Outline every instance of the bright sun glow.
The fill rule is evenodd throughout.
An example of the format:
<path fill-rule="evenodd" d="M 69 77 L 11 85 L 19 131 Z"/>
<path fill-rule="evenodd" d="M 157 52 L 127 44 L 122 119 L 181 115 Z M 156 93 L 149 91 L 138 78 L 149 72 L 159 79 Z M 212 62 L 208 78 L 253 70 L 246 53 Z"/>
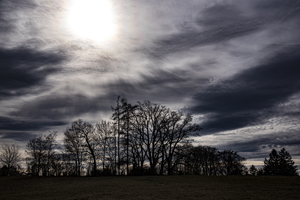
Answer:
<path fill-rule="evenodd" d="M 70 8 L 67 20 L 68 25 L 72 33 L 76 34 L 78 36 L 83 39 L 90 39 L 95 41 L 100 42 L 106 41 L 112 38 L 116 31 L 116 26 L 114 21 L 114 17 L 111 2 L 108 0 L 71 0 Z"/>

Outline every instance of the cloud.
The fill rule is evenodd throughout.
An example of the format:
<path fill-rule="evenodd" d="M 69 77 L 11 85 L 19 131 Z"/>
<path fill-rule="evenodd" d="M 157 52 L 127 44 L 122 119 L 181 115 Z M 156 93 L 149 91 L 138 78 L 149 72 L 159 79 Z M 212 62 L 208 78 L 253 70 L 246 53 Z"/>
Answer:
<path fill-rule="evenodd" d="M 5 13 L 7 9 L 3 4 L 4 4 L 4 1 L 2 0 L 0 0 L 0 26 L 1 32 L 0 34 L 3 34 L 8 32 L 12 30 L 12 24 L 10 24 L 8 19 L 6 18 Z"/>
<path fill-rule="evenodd" d="M 162 58 L 166 55 L 177 52 L 184 52 L 192 48 L 207 45 L 220 43 L 246 36 L 251 34 L 270 29 L 273 26 L 281 25 L 281 28 L 286 26 L 291 28 L 291 24 L 287 25 L 286 23 L 298 24 L 300 15 L 298 11 L 299 7 L 299 1 L 293 1 L 286 2 L 280 1 L 271 1 L 267 3 L 259 1 L 248 2 L 244 4 L 236 4 L 228 2 L 221 2 L 219 3 L 201 10 L 196 17 L 190 17 L 190 20 L 187 24 L 186 21 L 178 21 L 179 24 L 177 33 L 165 35 L 165 36 L 155 41 L 156 46 L 152 49 L 143 49 L 140 51 L 154 58 Z"/>
<path fill-rule="evenodd" d="M 276 132 L 271 134 L 263 135 L 259 135 L 253 136 L 252 140 L 248 138 L 246 139 L 241 139 L 240 141 L 228 142 L 219 146 L 220 149 L 233 149 L 239 152 L 243 152 L 245 155 L 250 154 L 252 158 L 258 157 L 256 158 L 267 156 L 268 153 L 273 149 L 285 148 L 289 150 L 289 149 L 293 149 L 293 155 L 298 156 L 296 155 L 300 155 L 300 151 L 296 148 L 299 146 L 300 142 L 300 138 L 299 133 L 295 131 L 289 132 L 282 131 L 280 132 Z"/>
<path fill-rule="evenodd" d="M 204 91 L 198 93 L 194 98 L 194 106 L 191 106 L 188 110 L 193 113 L 198 114 L 207 114 L 208 119 L 205 120 L 202 124 L 203 128 L 210 132 L 225 131 L 240 128 L 260 122 L 274 114 L 272 109 L 278 104 L 282 103 L 288 100 L 289 97 L 299 92 L 300 82 L 298 75 L 300 72 L 299 63 L 300 65 L 300 46 L 297 45 L 292 48 L 288 47 L 270 58 L 269 60 L 255 67 L 242 71 L 238 74 L 228 79 L 209 87 Z"/>
<path fill-rule="evenodd" d="M 180 33 L 175 34 L 166 36 L 166 37 L 155 42 L 157 46 L 150 54 L 156 57 L 160 57 L 164 55 L 180 51 L 185 51 L 195 47 L 227 41 L 231 39 L 236 38 L 250 34 L 261 29 L 269 23 L 269 20 L 262 18 L 262 19 L 255 17 L 239 17 L 239 11 L 233 7 L 235 5 L 224 5 L 220 6 L 216 6 L 207 8 L 206 10 L 202 11 L 200 16 L 194 20 L 194 26 L 187 28 L 183 23 L 181 28 Z M 227 16 L 224 20 L 223 16 Z"/>
<path fill-rule="evenodd" d="M 67 123 L 66 121 L 60 120 L 52 119 L 54 120 L 48 119 L 39 119 L 25 118 L 13 116 L 0 116 L 0 138 L 3 139 L 10 139 L 20 141 L 26 141 L 30 138 L 31 138 L 35 137 L 37 132 L 49 130 L 49 127 L 66 125 Z"/>
<path fill-rule="evenodd" d="M 188 88 L 186 81 L 173 74 L 163 70 L 153 70 L 151 74 L 143 74 L 140 81 L 133 81 L 121 79 L 117 81 L 111 82 L 105 84 L 101 83 L 97 86 L 97 81 L 94 82 L 89 80 L 76 80 L 79 87 L 72 87 L 68 84 L 63 88 L 61 88 L 57 91 L 51 92 L 36 98 L 21 103 L 20 106 L 13 111 L 9 113 L 10 116 L 27 117 L 34 119 L 62 119 L 78 117 L 84 114 L 93 114 L 101 112 L 104 113 L 111 114 L 111 106 L 115 106 L 115 102 L 118 96 L 126 97 L 130 102 L 135 103 L 138 101 L 150 100 L 158 103 L 169 102 L 181 93 L 184 94 L 188 91 L 183 90 L 177 85 L 184 85 Z M 91 90 L 86 94 L 84 90 Z M 95 91 L 94 93 L 90 91 Z M 77 88 L 82 87 L 81 89 Z"/>
<path fill-rule="evenodd" d="M 0 30 L 1 28 L 0 36 L 11 32 L 15 30 L 17 24 L 18 19 L 18 15 L 15 13 L 23 9 L 27 9 L 34 8 L 35 6 L 34 1 L 30 0 L 16 0 L 12 1 L 8 0 L 0 0 Z"/>
<path fill-rule="evenodd" d="M 70 117 L 75 117 L 86 113 L 90 113 L 90 114 L 102 111 L 104 112 L 110 110 L 110 107 L 106 105 L 109 102 L 102 102 L 107 100 L 105 98 L 104 100 L 99 96 L 94 98 L 90 98 L 80 94 L 74 95 L 69 95 L 67 94 L 59 96 L 60 95 L 50 95 L 52 94 L 37 98 L 32 101 L 26 102 L 22 105 L 21 105 L 19 109 L 10 113 L 10 115 L 14 115 L 20 117 L 29 117 L 35 119 L 41 118 L 54 120 L 55 119 L 64 119 Z"/>
<path fill-rule="evenodd" d="M 60 68 L 54 67 L 66 60 L 66 56 L 60 52 L 61 53 L 43 52 L 34 50 L 23 47 L 19 47 L 12 49 L 6 49 L 0 48 L 0 61 L 1 65 L 0 84 L 0 94 L 2 99 L 14 96 L 18 96 L 30 93 L 31 89 L 36 86 L 40 87 L 44 80 L 51 74 L 58 72 Z"/>
<path fill-rule="evenodd" d="M 41 119 L 34 119 L 17 117 L 11 116 L 12 117 L 7 117 L 1 116 L 0 119 L 0 130 L 5 131 L 5 130 L 18 131 L 22 131 L 26 130 L 27 131 L 46 130 L 46 127 L 51 126 L 58 126 L 63 125 L 66 123 L 65 122 L 57 120 Z"/>
<path fill-rule="evenodd" d="M 36 135 L 30 132 L 21 131 L 19 132 L 0 132 L 0 138 L 3 139 L 11 139 L 17 141 L 23 142 L 27 142 L 30 139 L 36 137 Z"/>

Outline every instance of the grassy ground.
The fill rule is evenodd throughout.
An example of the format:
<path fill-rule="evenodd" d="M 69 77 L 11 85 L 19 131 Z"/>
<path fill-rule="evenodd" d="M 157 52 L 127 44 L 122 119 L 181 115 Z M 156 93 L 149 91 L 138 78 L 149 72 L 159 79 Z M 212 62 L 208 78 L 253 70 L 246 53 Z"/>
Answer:
<path fill-rule="evenodd" d="M 107 199 L 244 199 L 300 199 L 300 177 L 263 177 L 241 176 L 143 176 L 139 177 L 0 177 L 0 200 L 19 199 L 25 200 L 38 199 L 48 199 L 53 200 L 57 199 L 82 200 Z"/>

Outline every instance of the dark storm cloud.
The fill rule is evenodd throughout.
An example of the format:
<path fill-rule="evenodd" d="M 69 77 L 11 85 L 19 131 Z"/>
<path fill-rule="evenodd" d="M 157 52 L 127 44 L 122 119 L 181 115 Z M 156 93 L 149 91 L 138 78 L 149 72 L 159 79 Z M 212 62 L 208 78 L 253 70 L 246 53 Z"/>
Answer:
<path fill-rule="evenodd" d="M 20 47 L 21 48 L 7 49 L 0 48 L 0 63 L 1 68 L 0 81 L 0 94 L 2 99 L 5 98 L 18 95 L 26 94 L 30 92 L 30 88 L 34 86 L 39 86 L 45 79 L 49 75 L 58 71 L 58 69 L 53 66 L 59 64 L 67 58 L 61 53 L 42 52 L 31 49 Z"/>
<path fill-rule="evenodd" d="M 3 139 L 11 139 L 19 141 L 25 141 L 36 136 L 32 132 L 49 130 L 48 129 L 49 127 L 54 126 L 59 126 L 66 125 L 67 123 L 63 121 L 55 120 L 43 119 L 39 119 L 21 118 L 13 116 L 9 117 L 0 116 L 0 138 Z"/>
<path fill-rule="evenodd" d="M 288 48 L 270 58 L 267 62 L 261 64 L 256 67 L 243 71 L 232 78 L 221 83 L 211 86 L 205 91 L 199 93 L 194 97 L 195 105 L 188 110 L 194 113 L 208 113 L 208 119 L 203 122 L 202 126 L 209 132 L 224 131 L 240 128 L 260 122 L 267 118 L 269 114 L 273 114 L 273 108 L 277 105 L 286 101 L 290 96 L 299 92 L 300 84 L 299 73 L 300 75 L 300 46 L 296 46 L 293 48 Z"/>
<path fill-rule="evenodd" d="M 25 102 L 20 108 L 20 109 L 9 114 L 24 117 L 29 117 L 35 119 L 41 118 L 52 119 L 52 120 L 57 119 L 63 119 L 67 117 L 75 117 L 81 114 L 90 113 L 95 113 L 101 111 L 105 112 L 111 109 L 107 104 L 106 99 L 102 98 L 99 96 L 92 98 L 79 94 L 69 94 L 61 95 L 56 94 L 52 95 L 41 97 L 29 102 Z"/>
<path fill-rule="evenodd" d="M 3 139 L 11 139 L 16 141 L 25 142 L 32 138 L 33 138 L 37 135 L 27 132 L 21 131 L 19 132 L 3 132 L 5 133 L 0 132 L 0 138 Z"/>
<path fill-rule="evenodd" d="M 47 126 L 58 126 L 63 125 L 66 123 L 64 122 L 55 120 L 39 119 L 32 120 L 27 118 L 19 118 L 15 117 L 11 116 L 13 117 L 0 117 L 0 131 L 6 130 L 19 131 L 25 130 L 28 131 L 45 130 Z"/>

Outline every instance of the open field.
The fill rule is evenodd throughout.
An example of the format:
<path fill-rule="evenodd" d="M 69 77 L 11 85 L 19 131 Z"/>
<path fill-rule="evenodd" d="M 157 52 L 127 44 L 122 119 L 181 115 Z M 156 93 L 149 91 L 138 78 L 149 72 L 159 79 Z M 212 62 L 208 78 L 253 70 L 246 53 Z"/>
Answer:
<path fill-rule="evenodd" d="M 0 200 L 19 199 L 25 200 L 34 199 L 63 199 L 76 200 L 113 199 L 300 199 L 300 177 L 269 177 L 261 176 L 259 177 L 247 176 L 156 176 L 143 176 L 139 177 L 0 177 Z"/>

